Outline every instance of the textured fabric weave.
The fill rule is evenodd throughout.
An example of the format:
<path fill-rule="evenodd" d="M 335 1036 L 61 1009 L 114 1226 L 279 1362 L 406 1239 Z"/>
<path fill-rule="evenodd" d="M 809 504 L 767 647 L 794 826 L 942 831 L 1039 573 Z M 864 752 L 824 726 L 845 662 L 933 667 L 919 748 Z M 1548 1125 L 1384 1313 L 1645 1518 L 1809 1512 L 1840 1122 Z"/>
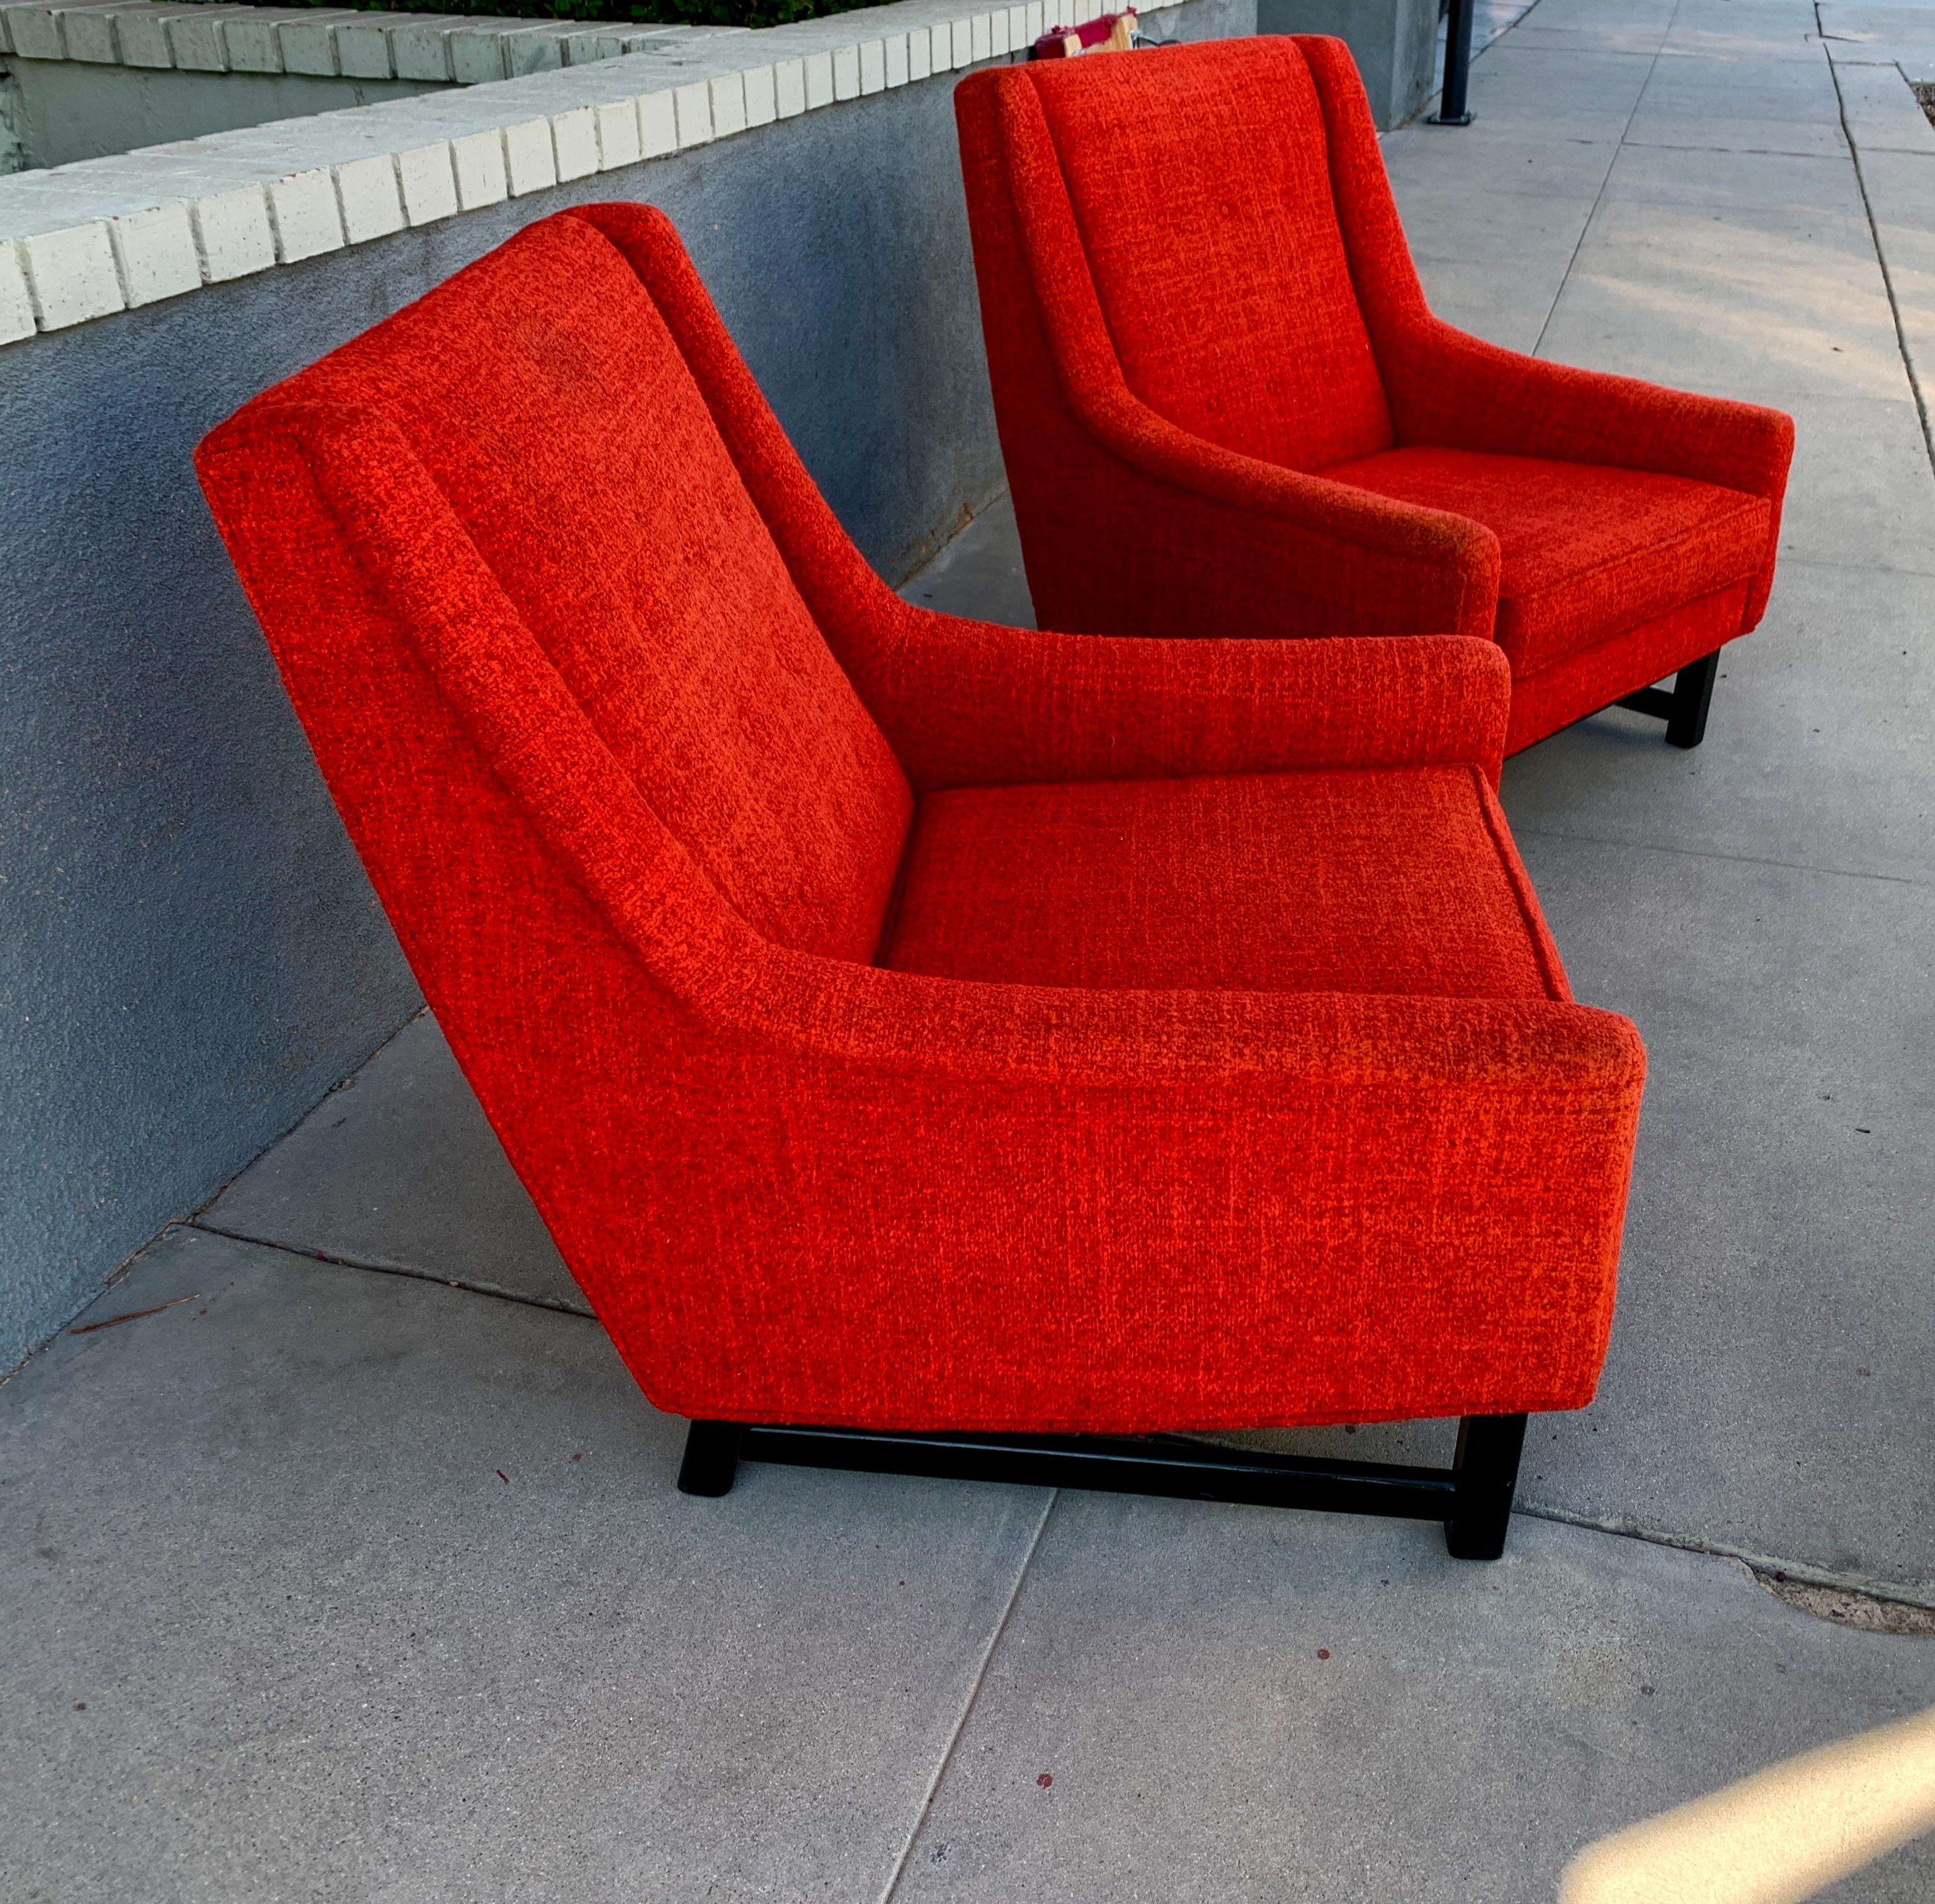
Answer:
<path fill-rule="evenodd" d="M 588 1299 L 651 1401 L 689 1417 L 906 1427 L 1136 1431 L 1575 1407 L 1589 1398 L 1604 1349 L 1644 1064 L 1630 1024 L 1570 1002 L 1490 794 L 1506 735 L 1509 671 L 1494 645 L 1449 639 L 1137 643 L 958 623 L 901 603 L 852 549 L 759 396 L 665 219 L 642 207 L 600 206 L 545 220 L 349 348 L 250 403 L 198 451 L 204 485 L 339 809 L 465 1073 Z M 1071 984 L 890 970 L 870 936 L 982 964 L 1020 922 L 1064 919 L 1085 890 L 1095 910 Z M 1076 810 L 1134 840 L 1135 899 L 1069 843 Z M 1221 946 L 1196 919 L 1163 949 L 1158 898 L 1182 913 L 1241 901 Z M 958 877 L 931 872 L 951 813 Z M 1004 867 L 995 821 L 1016 828 Z"/>
<path fill-rule="evenodd" d="M 1693 661 L 1715 651 L 1740 624 L 1752 584 L 1745 581 L 1696 599 L 1616 633 L 1514 681 L 1507 752 L 1513 752 L 1604 707 L 1626 693 L 1635 677 L 1645 681 L 1663 680 Z"/>
<path fill-rule="evenodd" d="M 1565 998 L 1563 980 L 1488 786 L 1471 768 L 1358 770 L 937 792 L 921 801 L 884 962 L 895 969 L 964 979 L 1057 986 L 1355 992 L 1472 998 Z"/>
<path fill-rule="evenodd" d="M 1502 551 L 1496 637 L 1520 677 L 1550 666 L 1615 631 L 1755 575 L 1767 548 L 1770 508 L 1764 498 L 1673 475 L 1537 458 L 1422 447 L 1397 450 L 1332 466 L 1325 476 L 1394 499 L 1469 514 L 1496 534 Z"/>
<path fill-rule="evenodd" d="M 1187 112 L 1151 83 L 1143 62 L 1106 62 L 1070 86 L 1059 82 L 1074 66 L 1042 67 L 1019 107 L 1039 101 L 1108 331 L 1129 390 L 1169 421 L 1227 449 L 1305 471 L 1388 446 L 1393 430 L 1370 344 L 1351 285 L 1321 143 L 1297 136 L 1299 126 L 1321 120 L 1308 65 L 1290 42 L 1272 38 L 1254 46 L 1213 42 L 1194 65 Z"/>
<path fill-rule="evenodd" d="M 309 376 L 304 394 L 391 421 L 518 613 L 655 812 L 749 925 L 798 949 L 864 958 L 875 945 L 912 803 L 898 762 L 830 653 L 748 494 L 657 309 L 622 256 L 589 225 L 572 221 L 481 260 L 461 285 L 435 291 L 381 330 L 348 344 Z M 504 313 L 486 336 L 477 336 L 474 314 L 480 300 Z"/>
<path fill-rule="evenodd" d="M 1661 642 L 1638 632 L 1743 582 L 1731 626 L 1681 615 L 1721 644 L 1757 624 L 1770 585 L 1793 427 L 1782 413 L 1548 364 L 1482 343 L 1431 316 L 1405 243 L 1358 75 L 1341 41 L 1270 35 L 1143 53 L 1133 59 L 999 68 L 969 76 L 955 98 L 995 406 L 1037 617 L 1051 626 L 1140 637 L 1386 635 L 1437 631 L 1498 639 L 1535 691 L 1511 724 L 1514 750 L 1651 680 Z"/>

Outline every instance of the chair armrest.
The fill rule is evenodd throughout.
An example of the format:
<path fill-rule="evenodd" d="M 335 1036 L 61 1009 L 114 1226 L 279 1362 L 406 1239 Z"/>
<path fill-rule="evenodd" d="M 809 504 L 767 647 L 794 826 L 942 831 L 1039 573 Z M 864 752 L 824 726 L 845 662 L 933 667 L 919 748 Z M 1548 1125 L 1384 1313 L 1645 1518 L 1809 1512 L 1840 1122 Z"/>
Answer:
<path fill-rule="evenodd" d="M 1390 382 L 1401 440 L 1674 475 L 1769 498 L 1778 511 L 1792 455 L 1795 430 L 1791 417 L 1767 406 L 1675 391 L 1638 379 L 1553 364 L 1492 345 L 1432 318 L 1414 333 Z"/>
<path fill-rule="evenodd" d="M 1510 667 L 1493 642 L 1447 636 L 1300 641 L 1126 638 L 1018 630 L 910 607 L 850 659 L 856 686 L 916 788 L 1287 771 L 1314 767 L 1475 765 L 1496 785 L 1510 708 Z"/>
<path fill-rule="evenodd" d="M 792 1055 L 983 1084 L 1231 1088 L 1242 1078 L 1276 1088 L 1406 1088 L 1458 1095 L 1520 1091 L 1635 1109 L 1644 1074 L 1644 1049 L 1631 1022 L 1617 1015 L 1562 1000 L 1504 1000 L 1373 994 L 1167 991 L 1125 991 L 963 982 L 820 958 L 762 943 L 762 954 L 717 988 L 703 982 L 689 995 L 693 1008 L 731 1035 L 754 1037 Z"/>
<path fill-rule="evenodd" d="M 1487 343 L 1429 317 L 1408 328 L 1386 379 L 1401 441 L 1641 470 L 1688 478 L 1766 498 L 1770 509 L 1766 554 L 1743 611 L 1743 631 L 1758 625 L 1770 590 L 1786 485 L 1795 442 L 1792 418 L 1770 407 L 1675 391 L 1640 380 L 1550 363 Z"/>
<path fill-rule="evenodd" d="M 1430 314 L 1399 223 L 1362 86 L 1342 41 L 1301 35 L 1297 39 L 1317 80 L 1329 134 L 1333 181 L 1353 271 L 1400 442 L 1590 463 L 1676 475 L 1767 497 L 1778 508 L 1793 442 L 1792 419 L 1771 409 L 1676 391 L 1641 381 L 1559 365 L 1490 344 L 1458 330 Z"/>
<path fill-rule="evenodd" d="M 883 1383 L 877 1399 L 823 1417 L 870 1426 L 1126 1432 L 1580 1407 L 1591 1397 L 1606 1341 L 1644 1069 L 1639 1040 L 1623 1019 L 1568 1004 L 1313 994 L 1094 992 L 968 984 L 779 955 L 709 1043 L 732 1054 L 724 1078 L 755 1081 L 762 1144 L 784 1156 L 839 1160 L 815 1173 L 811 1225 L 804 1226 L 791 1173 L 726 1169 L 734 1240 L 705 1259 L 714 1302 L 762 1314 L 776 1302 L 771 1289 L 838 1290 L 813 1305 L 820 1355 L 837 1365 L 934 1371 L 929 1390 Z M 745 1419 L 811 1419 L 811 1403 L 742 1353 L 731 1358 L 735 1414 Z M 652 1399 L 679 1413 L 702 1405 L 676 1370 Z"/>
<path fill-rule="evenodd" d="M 1227 450 L 1182 429 L 1150 409 L 1121 384 L 1083 385 L 1072 370 L 1064 376 L 1063 396 L 1096 461 L 1085 542 L 1097 542 L 1085 558 L 1135 574 L 1146 548 L 1155 544 L 1158 572 L 1134 584 L 1134 593 L 1165 617 L 1163 625 L 1119 631 L 1173 635 L 1204 627 L 1225 636 L 1310 636 L 1447 633 L 1490 638 L 1496 611 L 1501 554 L 1492 531 L 1466 517 L 1388 498 Z"/>

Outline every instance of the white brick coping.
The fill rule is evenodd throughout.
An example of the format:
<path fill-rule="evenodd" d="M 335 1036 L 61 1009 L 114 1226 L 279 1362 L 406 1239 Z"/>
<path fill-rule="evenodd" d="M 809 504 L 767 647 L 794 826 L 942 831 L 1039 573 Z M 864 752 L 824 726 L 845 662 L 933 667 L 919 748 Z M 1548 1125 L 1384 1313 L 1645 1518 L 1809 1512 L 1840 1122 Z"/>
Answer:
<path fill-rule="evenodd" d="M 777 29 L 690 32 L 670 44 L 460 90 L 445 90 L 0 178 L 0 346 L 616 169 L 1024 50 L 1050 25 L 1077 25 L 1116 8 L 1103 0 L 1039 0 L 962 15 L 958 0 L 904 0 Z M 23 13 L 59 14 L 66 34 L 86 5 L 5 9 L 13 35 Z M 153 11 L 234 17 L 260 10 L 192 5 Z M 1145 0 L 1144 14 L 1185 0 Z"/>
<path fill-rule="evenodd" d="M 1023 49 L 1049 24 L 1076 24 L 1110 9 L 1094 0 L 1072 0 L 1049 21 L 1042 0 L 963 17 L 940 0 L 908 0 L 759 32 L 660 30 L 652 50 L 611 54 L 464 92 L 432 93 L 0 179 L 0 345 L 58 329 L 684 149 Z M 0 11 L 17 50 L 23 16 L 56 23 L 68 47 L 77 44 L 74 21 L 88 13 L 128 17 L 126 0 Z M 141 2 L 153 13 L 231 22 L 258 9 Z M 445 23 L 406 15 L 376 17 L 409 26 Z M 338 14 L 327 23 L 355 29 L 361 22 Z"/>
<path fill-rule="evenodd" d="M 483 83 L 748 29 L 670 25 L 654 26 L 430 13 L 385 13 L 346 8 L 271 8 L 234 5 L 170 4 L 168 0 L 0 0 L 0 51 L 22 59 L 73 61 L 154 69 L 403 80 L 432 83 Z"/>

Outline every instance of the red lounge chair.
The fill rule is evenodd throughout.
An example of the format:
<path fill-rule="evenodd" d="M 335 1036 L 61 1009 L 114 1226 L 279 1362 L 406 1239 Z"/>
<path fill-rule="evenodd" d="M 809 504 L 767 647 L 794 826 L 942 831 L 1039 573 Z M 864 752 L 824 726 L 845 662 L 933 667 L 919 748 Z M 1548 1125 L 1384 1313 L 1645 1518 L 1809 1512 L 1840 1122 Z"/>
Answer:
<path fill-rule="evenodd" d="M 1617 700 L 1668 717 L 1669 742 L 1698 744 L 1721 645 L 1757 625 L 1770 584 L 1793 425 L 1781 412 L 1556 366 L 1486 344 L 1435 319 L 1426 308 L 1390 195 L 1360 80 L 1341 40 L 1273 37 L 985 71 L 962 81 L 955 98 L 996 412 L 1037 613 L 1045 626 L 1118 635 L 1298 636 L 1448 632 L 1496 639 L 1514 675 L 1509 753 Z M 1646 686 L 1677 670 L 1671 696 Z"/>
<path fill-rule="evenodd" d="M 662 215 L 609 205 L 553 216 L 235 415 L 201 447 L 201 480 L 343 818 L 463 1068 L 600 1320 L 652 1402 L 693 1419 L 682 1485 L 723 1492 L 741 1456 L 1310 1501 L 1447 1519 L 1455 1551 L 1499 1550 L 1526 1411 L 1578 1408 L 1591 1397 L 1606 1339 L 1644 1059 L 1626 1021 L 1574 1004 L 1493 794 L 1509 689 L 1496 649 L 1473 640 L 1146 643 L 1010 630 L 903 604 L 853 549 L 775 423 Z M 1363 1469 L 1162 1442 L 1015 1439 L 1466 1415 L 1457 1469 Z"/>

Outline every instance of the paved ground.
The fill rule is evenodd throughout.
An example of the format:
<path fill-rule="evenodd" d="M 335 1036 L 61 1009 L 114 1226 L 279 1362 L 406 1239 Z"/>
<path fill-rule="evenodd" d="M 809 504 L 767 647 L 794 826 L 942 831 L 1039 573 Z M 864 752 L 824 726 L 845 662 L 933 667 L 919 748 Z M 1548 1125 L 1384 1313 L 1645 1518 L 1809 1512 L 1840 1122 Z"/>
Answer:
<path fill-rule="evenodd" d="M 1637 717 L 1600 716 L 1511 763 L 1505 801 L 1580 995 L 1636 1017 L 1653 1062 L 1613 1355 L 1595 1406 L 1541 1426 L 1509 1556 L 1489 1569 L 1451 1563 L 1428 1528 L 1188 1505 L 752 1468 L 723 1502 L 675 1494 L 678 1427 L 642 1403 L 579 1300 L 427 1020 L 420 1020 L 201 1217 L 167 1236 L 83 1322 L 0 1390 L 0 1869 L 23 1899 L 777 1898 L 1550 1900 L 1563 1862 L 1591 1838 L 1797 1751 L 1935 1703 L 1935 1637 L 1898 1631 L 1935 1600 L 1930 1021 L 1935 478 L 1905 359 L 1935 366 L 1935 151 L 1894 62 L 1935 56 L 1935 7 L 1823 7 L 1780 0 L 1543 0 L 1474 68 L 1472 129 L 1396 134 L 1387 151 L 1429 288 L 1445 314 L 1505 343 L 1788 407 L 1801 428 L 1780 582 L 1764 629 L 1730 652 L 1706 747 L 1677 755 Z M 1010 517 L 993 509 L 909 590 L 997 619 L 1028 618 Z M 1935 1890 L 1935 1842 L 1844 1884 L 1836 1898 L 1906 1904 Z M 1874 1594 L 1789 1604 L 1731 1555 Z M 1351 1448 L 1432 1444 L 1432 1430 L 1357 1435 Z"/>

